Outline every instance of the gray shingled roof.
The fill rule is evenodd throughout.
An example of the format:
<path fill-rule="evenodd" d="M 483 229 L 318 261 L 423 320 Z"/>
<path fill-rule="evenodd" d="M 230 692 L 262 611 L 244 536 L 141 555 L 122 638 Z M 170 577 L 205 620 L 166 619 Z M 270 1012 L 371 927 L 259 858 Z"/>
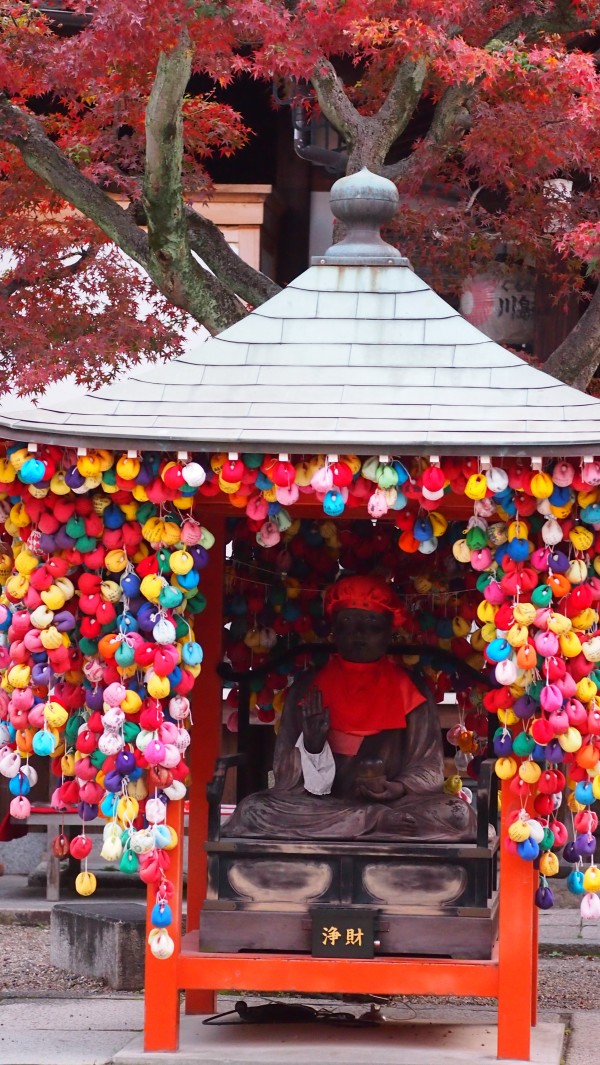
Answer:
<path fill-rule="evenodd" d="M 15 401 L 14 409 L 0 409 L 0 423 L 9 437 L 27 440 L 203 450 L 370 452 L 515 454 L 600 452 L 600 401 L 565 385 L 532 367 L 489 339 L 438 296 L 401 259 L 389 265 L 333 264 L 327 252 L 322 265 L 313 265 L 283 291 L 217 337 L 190 344 L 184 355 L 169 364 L 158 364 L 74 400 L 72 388 L 35 407 Z"/>

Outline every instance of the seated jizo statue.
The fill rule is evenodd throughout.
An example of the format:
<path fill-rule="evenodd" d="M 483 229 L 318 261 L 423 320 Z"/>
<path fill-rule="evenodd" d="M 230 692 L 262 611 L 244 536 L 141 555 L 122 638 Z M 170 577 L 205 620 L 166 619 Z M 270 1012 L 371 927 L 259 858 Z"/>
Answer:
<path fill-rule="evenodd" d="M 463 799 L 443 792 L 443 748 L 436 703 L 387 652 L 394 629 L 399 624 L 402 612 L 393 589 L 380 577 L 359 576 L 342 578 L 326 591 L 325 612 L 331 619 L 335 650 L 324 667 L 300 674 L 289 690 L 275 747 L 273 788 L 244 798 L 222 830 L 223 836 L 303 840 L 384 840 L 463 841 L 475 839 L 475 813 Z"/>

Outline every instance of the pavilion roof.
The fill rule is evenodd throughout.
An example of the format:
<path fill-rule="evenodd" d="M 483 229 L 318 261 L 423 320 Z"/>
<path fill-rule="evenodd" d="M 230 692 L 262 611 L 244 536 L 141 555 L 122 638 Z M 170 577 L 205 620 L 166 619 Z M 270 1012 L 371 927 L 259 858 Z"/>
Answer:
<path fill-rule="evenodd" d="M 53 389 L 52 399 L 34 406 L 18 401 L 0 410 L 0 425 L 11 438 L 61 443 L 191 450 L 370 452 L 508 454 L 581 453 L 600 444 L 600 401 L 556 380 L 489 339 L 434 292 L 388 244 L 390 255 L 346 241 L 346 252 L 337 244 L 283 291 L 213 339 L 189 343 L 184 354 L 172 362 L 155 364 L 93 392 Z"/>

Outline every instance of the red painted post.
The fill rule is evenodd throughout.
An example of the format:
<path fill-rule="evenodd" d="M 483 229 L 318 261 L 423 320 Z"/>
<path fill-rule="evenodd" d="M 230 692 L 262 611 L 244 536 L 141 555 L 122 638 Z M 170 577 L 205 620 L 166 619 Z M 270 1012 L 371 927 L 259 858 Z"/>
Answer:
<path fill-rule="evenodd" d="M 173 914 L 173 923 L 168 930 L 175 943 L 174 954 L 168 959 L 162 960 L 156 959 L 146 944 L 144 1011 L 144 1051 L 177 1051 L 179 1041 L 179 989 L 177 981 L 177 961 L 181 946 L 181 929 L 183 894 L 183 801 L 169 802 L 167 810 L 167 822 L 178 833 L 179 845 L 169 852 L 171 860 L 167 875 L 175 888 L 175 892 L 169 904 Z M 147 896 L 146 936 L 151 928 L 150 915 L 155 902 L 156 886 L 149 884 Z"/>
<path fill-rule="evenodd" d="M 201 672 L 194 687 L 192 699 L 193 726 L 189 760 L 192 778 L 188 831 L 187 926 L 187 931 L 199 929 L 201 909 L 206 893 L 207 862 L 204 846 L 207 837 L 208 809 L 205 794 L 206 785 L 213 775 L 215 762 L 220 750 L 222 711 L 222 681 L 215 670 L 222 657 L 223 604 L 225 571 L 225 516 L 215 514 L 206 519 L 207 526 L 215 537 L 208 565 L 202 574 L 201 589 L 208 599 L 205 612 L 197 616 L 195 629 L 198 642 L 202 645 L 204 654 Z M 186 992 L 186 1010 L 187 1014 L 215 1012 L 216 993 L 212 991 L 195 989 Z"/>
<path fill-rule="evenodd" d="M 534 1028 L 537 1024 L 538 990 L 538 963 L 539 941 L 539 913 L 538 908 L 534 906 L 533 919 L 532 958 L 532 1008 L 531 1023 Z"/>
<path fill-rule="evenodd" d="M 500 878 L 498 1009 L 498 1058 L 530 1061 L 531 1033 L 533 974 L 534 912 L 533 898 L 535 871 L 532 864 L 509 852 L 504 846 L 511 812 L 519 808 L 519 799 L 510 792 L 508 781 L 502 781 L 502 796 Z"/>

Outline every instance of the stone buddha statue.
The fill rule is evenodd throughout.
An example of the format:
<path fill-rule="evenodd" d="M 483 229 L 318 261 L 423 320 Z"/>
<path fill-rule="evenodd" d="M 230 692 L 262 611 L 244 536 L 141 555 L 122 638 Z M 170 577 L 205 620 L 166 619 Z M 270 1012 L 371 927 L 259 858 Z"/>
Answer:
<path fill-rule="evenodd" d="M 273 788 L 243 798 L 222 830 L 222 835 L 293 840 L 381 840 L 466 841 L 475 839 L 475 814 L 463 799 L 443 792 L 443 748 L 436 704 L 420 679 L 411 677 L 387 652 L 393 632 L 403 616 L 393 589 L 380 577 L 358 576 L 341 578 L 325 594 L 325 612 L 331 620 L 335 652 L 323 668 L 301 673 L 289 690 L 275 747 Z"/>

